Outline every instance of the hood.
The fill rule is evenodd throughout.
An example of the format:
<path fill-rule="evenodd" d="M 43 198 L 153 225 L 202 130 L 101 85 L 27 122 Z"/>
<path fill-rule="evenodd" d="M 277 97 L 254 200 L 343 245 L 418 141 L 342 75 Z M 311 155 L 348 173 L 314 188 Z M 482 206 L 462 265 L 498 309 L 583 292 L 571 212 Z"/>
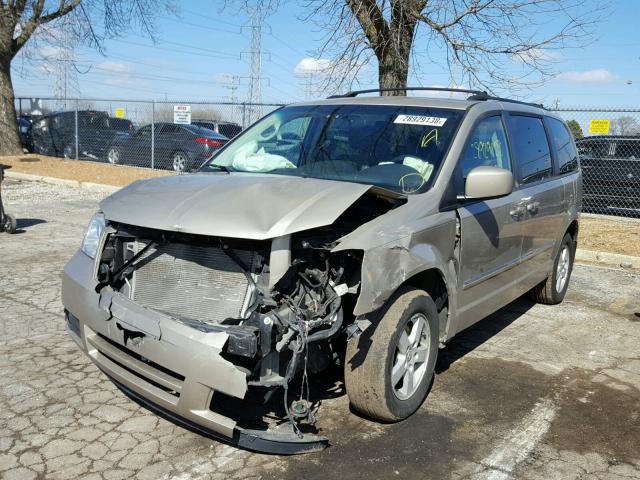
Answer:
<path fill-rule="evenodd" d="M 278 175 L 227 173 L 202 173 L 196 174 L 164 177 L 138 181 L 113 194 L 102 201 L 100 207 L 108 220 L 150 228 L 195 234 L 263 240 L 331 224 L 351 205 L 372 187 L 367 185 L 353 183 Z"/>

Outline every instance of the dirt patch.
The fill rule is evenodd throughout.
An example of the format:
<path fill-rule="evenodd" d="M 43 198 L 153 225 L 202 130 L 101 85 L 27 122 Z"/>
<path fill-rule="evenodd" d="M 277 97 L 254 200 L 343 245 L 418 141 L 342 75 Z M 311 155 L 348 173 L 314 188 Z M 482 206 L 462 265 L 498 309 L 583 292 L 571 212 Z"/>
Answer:
<path fill-rule="evenodd" d="M 12 166 L 10 171 L 42 176 L 117 186 L 124 186 L 134 181 L 141 179 L 171 175 L 171 172 L 139 168 L 128 166 L 78 160 L 67 160 L 59 158 L 30 154 L 25 155 L 0 157 L 0 163 Z"/>
<path fill-rule="evenodd" d="M 578 240 L 578 245 L 581 249 L 606 252 L 636 256 L 640 256 L 640 219 L 621 219 L 602 217 L 597 218 L 582 216 L 580 220 L 580 228 Z"/>

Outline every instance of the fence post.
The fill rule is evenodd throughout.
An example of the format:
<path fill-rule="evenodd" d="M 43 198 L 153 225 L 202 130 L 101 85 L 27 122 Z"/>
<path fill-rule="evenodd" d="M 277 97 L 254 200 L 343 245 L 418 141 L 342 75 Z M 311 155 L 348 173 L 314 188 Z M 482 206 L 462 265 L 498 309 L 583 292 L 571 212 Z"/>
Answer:
<path fill-rule="evenodd" d="M 152 101 L 152 105 L 151 130 L 151 168 L 154 169 L 155 167 L 155 154 L 154 156 L 155 148 L 155 101 Z"/>
<path fill-rule="evenodd" d="M 19 116 L 22 116 L 23 115 L 22 106 L 22 98 L 17 99 L 19 100 Z"/>
<path fill-rule="evenodd" d="M 75 106 L 75 135 L 74 133 L 75 139 L 75 159 L 78 160 L 79 158 L 79 148 L 78 127 L 78 113 L 79 101 L 80 100 L 76 99 Z"/>

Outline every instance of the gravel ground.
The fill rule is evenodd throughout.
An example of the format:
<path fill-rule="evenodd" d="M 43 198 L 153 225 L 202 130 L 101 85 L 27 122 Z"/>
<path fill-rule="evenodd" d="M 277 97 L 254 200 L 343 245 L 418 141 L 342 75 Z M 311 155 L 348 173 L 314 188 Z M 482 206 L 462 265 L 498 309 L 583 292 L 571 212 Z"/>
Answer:
<path fill-rule="evenodd" d="M 19 218 L 20 234 L 0 237 L 0 478 L 7 479 L 239 479 L 360 479 L 383 478 L 428 479 L 640 479 L 640 297 L 640 276 L 633 272 L 577 265 L 565 303 L 555 307 L 536 305 L 522 298 L 456 337 L 440 354 L 434 387 L 421 410 L 407 421 L 392 425 L 380 425 L 349 412 L 348 401 L 339 386 L 321 408 L 320 426 L 333 445 L 321 453 L 292 457 L 257 455 L 193 434 L 148 412 L 122 395 L 89 361 L 65 333 L 60 296 L 60 273 L 65 262 L 78 247 L 90 215 L 95 211 L 100 195 L 67 187 L 9 180 L 3 196 L 8 210 Z"/>

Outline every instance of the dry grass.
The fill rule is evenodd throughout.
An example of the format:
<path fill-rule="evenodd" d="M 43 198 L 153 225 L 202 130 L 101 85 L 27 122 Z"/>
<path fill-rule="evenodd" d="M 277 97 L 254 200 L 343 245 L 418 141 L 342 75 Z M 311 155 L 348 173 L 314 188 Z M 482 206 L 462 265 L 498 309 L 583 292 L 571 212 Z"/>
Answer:
<path fill-rule="evenodd" d="M 580 220 L 580 228 L 578 240 L 578 246 L 583 249 L 594 251 L 601 251 L 636 256 L 640 256 L 640 219 L 632 219 L 598 216 L 582 216 Z"/>
<path fill-rule="evenodd" d="M 171 175 L 171 172 L 146 169 L 120 165 L 87 161 L 71 160 L 32 154 L 26 154 L 17 156 L 6 156 L 0 157 L 0 163 L 12 166 L 11 171 L 50 177 L 117 186 L 124 186 L 136 180 L 147 178 Z"/>

